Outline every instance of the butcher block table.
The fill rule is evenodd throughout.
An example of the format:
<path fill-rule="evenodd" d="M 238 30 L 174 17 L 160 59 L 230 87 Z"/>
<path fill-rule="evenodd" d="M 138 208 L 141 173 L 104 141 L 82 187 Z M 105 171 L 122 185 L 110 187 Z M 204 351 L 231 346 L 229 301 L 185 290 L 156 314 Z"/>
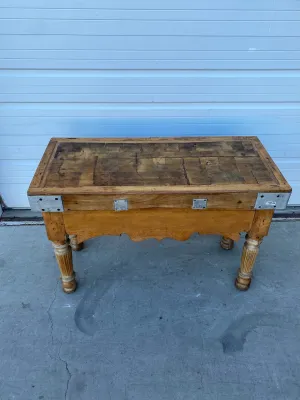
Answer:
<path fill-rule="evenodd" d="M 61 276 L 63 290 L 69 294 L 77 288 L 72 260 L 72 250 L 80 250 L 84 241 L 97 236 L 128 234 L 134 242 L 150 238 L 186 240 L 194 233 L 222 235 L 221 248 L 230 250 L 242 231 L 247 233 L 235 285 L 238 289 L 245 290 L 249 288 L 253 266 L 263 237 L 267 235 L 275 209 L 284 209 L 288 202 L 291 188 L 257 137 L 184 137 L 179 138 L 117 139 L 93 139 L 55 138 L 51 139 L 37 169 L 28 191 L 28 197 L 32 210 L 42 211 L 48 237 L 52 241 Z M 199 261 L 201 258 L 201 248 L 199 248 Z"/>

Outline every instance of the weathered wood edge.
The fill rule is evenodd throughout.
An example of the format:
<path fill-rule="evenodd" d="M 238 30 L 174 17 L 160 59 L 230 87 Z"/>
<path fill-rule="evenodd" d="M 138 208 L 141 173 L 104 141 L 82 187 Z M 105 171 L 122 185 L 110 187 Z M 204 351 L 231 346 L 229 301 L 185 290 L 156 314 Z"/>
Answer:
<path fill-rule="evenodd" d="M 271 174 L 275 177 L 279 184 L 280 188 L 284 189 L 285 190 L 280 190 L 278 191 L 290 192 L 293 190 L 292 189 L 273 160 L 259 139 L 257 137 L 252 141 L 255 143 L 253 143 L 261 159 L 265 166 Z"/>
<path fill-rule="evenodd" d="M 205 142 L 226 141 L 241 140 L 252 141 L 258 137 L 255 136 L 198 136 L 190 137 L 148 137 L 138 138 L 140 137 L 132 138 L 110 138 L 112 137 L 104 138 L 51 138 L 58 142 L 73 142 L 80 143 L 84 142 L 115 143 L 145 143 L 149 142 L 156 143 L 185 142 Z"/>
<path fill-rule="evenodd" d="M 39 164 L 33 177 L 28 190 L 28 195 L 32 195 L 31 191 L 36 188 L 39 188 L 43 179 L 44 179 L 47 174 L 47 169 L 51 160 L 55 153 L 57 147 L 57 143 L 56 139 L 51 139 L 46 148 Z"/>
<path fill-rule="evenodd" d="M 232 193 L 237 192 L 241 193 L 252 192 L 292 192 L 291 188 L 270 156 L 260 141 L 256 136 L 218 136 L 213 137 L 189 137 L 167 138 L 74 138 L 52 138 L 49 143 L 39 164 L 29 187 L 27 195 L 52 195 L 75 194 L 137 194 L 141 193 L 148 194 L 186 193 L 202 195 L 209 193 Z M 251 141 L 268 170 L 277 180 L 279 184 L 247 184 L 246 188 L 244 184 L 227 184 L 205 185 L 195 185 L 157 186 L 89 186 L 61 188 L 55 187 L 42 187 L 47 175 L 47 169 L 55 153 L 58 144 L 62 142 L 103 142 L 110 143 L 119 142 L 129 142 L 133 143 L 144 142 L 150 142 L 169 143 L 173 141 L 188 142 L 192 141 L 196 142 L 215 141 L 224 141 L 241 140 Z"/>
<path fill-rule="evenodd" d="M 289 193 L 291 190 L 290 186 L 286 186 L 254 184 L 247 184 L 246 189 L 244 184 L 233 184 L 223 185 L 217 184 L 215 185 L 190 186 L 186 185 L 166 186 L 93 186 L 71 187 L 64 188 L 52 187 L 48 187 L 30 188 L 29 195 L 53 195 L 82 194 L 118 194 L 122 195 L 131 194 L 150 194 L 187 193 L 201 195 L 219 193 L 229 193 L 268 192 L 272 193 L 281 192 Z"/>

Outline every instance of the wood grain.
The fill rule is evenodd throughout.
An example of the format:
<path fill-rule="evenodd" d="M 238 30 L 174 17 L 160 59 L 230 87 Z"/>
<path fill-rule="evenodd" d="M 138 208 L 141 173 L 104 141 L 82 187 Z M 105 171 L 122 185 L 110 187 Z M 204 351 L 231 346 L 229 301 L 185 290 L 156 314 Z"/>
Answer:
<path fill-rule="evenodd" d="M 166 238 L 172 238 L 178 240 L 186 240 L 195 232 L 203 234 L 219 234 L 235 240 L 239 240 L 239 233 L 249 231 L 251 227 L 255 212 L 253 211 L 223 211 L 168 209 L 149 209 L 136 211 L 134 210 L 124 212 L 102 211 L 72 211 L 63 213 L 65 227 L 69 235 L 76 234 L 78 243 L 82 242 L 93 237 L 104 235 L 118 235 L 125 233 L 129 235 L 133 241 L 137 241 L 150 238 L 155 238 L 160 240 Z"/>
<path fill-rule="evenodd" d="M 120 196 L 121 195 L 64 195 L 63 198 L 64 209 L 67 211 L 84 210 L 114 210 L 114 201 L 122 198 L 128 200 L 128 209 L 132 210 L 150 208 L 183 208 L 192 209 L 193 199 L 197 198 L 201 198 L 201 195 L 193 194 L 140 194 Z M 207 200 L 207 209 L 230 209 L 253 210 L 256 199 L 256 193 L 248 192 L 250 193 L 228 193 L 206 194 L 204 195 Z"/>
<path fill-rule="evenodd" d="M 57 146 L 57 142 L 55 140 L 51 139 L 44 153 L 36 171 L 32 180 L 31 183 L 30 187 L 34 188 L 38 188 L 41 185 L 43 178 L 47 176 L 47 168 L 51 158 L 55 152 Z"/>
<path fill-rule="evenodd" d="M 261 240 L 263 237 L 268 235 L 269 230 L 274 212 L 274 210 L 256 210 L 251 228 L 252 229 L 248 232 L 248 236 L 253 239 L 257 240 Z"/>
<path fill-rule="evenodd" d="M 57 212 L 44 212 L 42 213 L 48 238 L 50 240 L 54 242 L 61 243 L 65 243 L 66 235 L 65 226 L 64 224 L 63 213 Z"/>
<path fill-rule="evenodd" d="M 252 272 L 255 262 L 257 256 L 259 251 L 259 246 L 261 241 L 252 239 L 247 235 L 243 249 L 241 261 L 241 264 L 235 284 L 238 289 L 243 291 L 248 290 L 251 283 L 252 276 Z"/>
<path fill-rule="evenodd" d="M 207 193 L 260 192 L 291 192 L 290 187 L 262 145 L 256 137 L 195 137 L 191 138 L 110 139 L 52 139 L 38 168 L 28 191 L 28 195 L 51 194 L 57 195 L 68 194 L 139 194 L 194 193 L 203 194 Z"/>
<path fill-rule="evenodd" d="M 71 293 L 75 291 L 77 286 L 73 269 L 72 253 L 71 248 L 67 242 L 61 244 L 53 242 L 53 246 L 58 265 L 61 273 L 62 286 L 64 293 Z"/>

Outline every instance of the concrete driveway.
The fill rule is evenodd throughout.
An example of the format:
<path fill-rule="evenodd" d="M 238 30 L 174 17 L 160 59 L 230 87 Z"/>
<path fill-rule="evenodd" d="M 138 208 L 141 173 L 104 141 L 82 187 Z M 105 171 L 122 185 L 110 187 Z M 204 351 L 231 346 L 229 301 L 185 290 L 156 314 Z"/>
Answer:
<path fill-rule="evenodd" d="M 233 284 L 239 263 L 243 239 L 229 253 L 219 248 L 219 237 L 194 235 L 186 242 L 148 240 L 140 243 L 131 242 L 127 236 L 98 238 L 88 241 L 83 251 L 74 255 L 79 287 L 75 294 L 67 295 L 60 290 L 59 275 L 51 245 L 46 238 L 44 226 L 0 227 L 0 400 L 64 400 L 217 400 L 300 399 L 300 222 L 274 222 L 269 236 L 264 241 L 256 264 L 252 286 L 248 292 L 238 292 Z"/>

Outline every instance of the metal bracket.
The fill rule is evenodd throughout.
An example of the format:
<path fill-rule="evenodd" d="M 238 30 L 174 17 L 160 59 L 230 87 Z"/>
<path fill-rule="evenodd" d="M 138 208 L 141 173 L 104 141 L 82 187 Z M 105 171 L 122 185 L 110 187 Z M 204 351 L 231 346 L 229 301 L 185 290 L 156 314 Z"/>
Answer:
<path fill-rule="evenodd" d="M 258 210 L 265 209 L 286 209 L 291 193 L 258 193 L 257 196 L 256 202 L 254 208 Z"/>
<path fill-rule="evenodd" d="M 124 199 L 120 199 L 118 200 L 114 200 L 114 207 L 115 211 L 127 211 L 128 209 L 128 200 Z"/>
<path fill-rule="evenodd" d="M 32 211 L 51 212 L 63 212 L 64 210 L 62 199 L 62 197 L 58 195 L 56 196 L 46 196 L 40 195 L 42 196 L 28 196 L 29 203 Z"/>
<path fill-rule="evenodd" d="M 207 207 L 207 199 L 193 199 L 193 202 L 192 209 L 206 209 Z"/>

